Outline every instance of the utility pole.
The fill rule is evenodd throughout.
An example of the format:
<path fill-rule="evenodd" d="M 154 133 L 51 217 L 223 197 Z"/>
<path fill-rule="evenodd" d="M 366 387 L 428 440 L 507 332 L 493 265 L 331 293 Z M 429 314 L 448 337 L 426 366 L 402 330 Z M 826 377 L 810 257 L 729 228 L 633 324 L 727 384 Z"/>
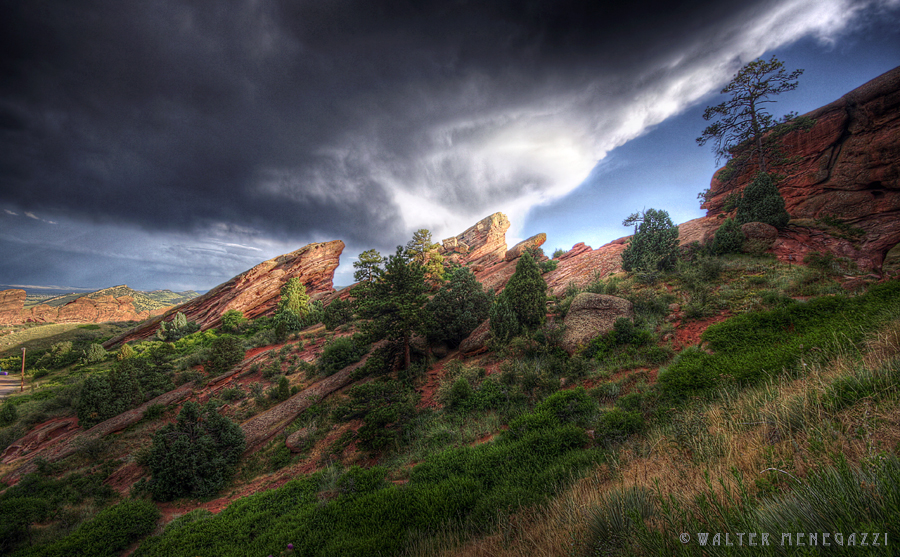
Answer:
<path fill-rule="evenodd" d="M 22 349 L 22 362 L 21 381 L 20 392 L 24 392 L 25 376 L 25 357 L 26 349 L 24 346 Z"/>

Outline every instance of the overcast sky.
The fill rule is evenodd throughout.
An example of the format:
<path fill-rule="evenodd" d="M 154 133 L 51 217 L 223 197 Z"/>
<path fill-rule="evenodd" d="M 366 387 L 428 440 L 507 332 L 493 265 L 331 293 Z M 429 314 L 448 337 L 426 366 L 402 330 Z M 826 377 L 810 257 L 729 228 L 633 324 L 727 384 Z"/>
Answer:
<path fill-rule="evenodd" d="M 350 284 L 355 255 L 371 247 L 390 254 L 419 228 L 429 228 L 438 241 L 499 210 L 512 220 L 508 243 L 546 231 L 548 252 L 584 241 L 595 247 L 629 232 L 620 223 L 632 211 L 653 207 L 668 210 L 677 223 L 702 215 L 696 194 L 707 186 L 717 164 L 709 148 L 694 143 L 703 127 L 702 110 L 744 63 L 775 54 L 791 69 L 805 68 L 798 90 L 780 97 L 774 112 L 807 112 L 900 64 L 900 0 L 642 1 L 511 1 L 247 0 L 122 2 L 111 0 L 0 0 L 0 284 L 99 288 L 125 283 L 137 289 L 207 290 L 262 261 L 313 242 L 341 239 L 347 244 L 335 283 Z"/>

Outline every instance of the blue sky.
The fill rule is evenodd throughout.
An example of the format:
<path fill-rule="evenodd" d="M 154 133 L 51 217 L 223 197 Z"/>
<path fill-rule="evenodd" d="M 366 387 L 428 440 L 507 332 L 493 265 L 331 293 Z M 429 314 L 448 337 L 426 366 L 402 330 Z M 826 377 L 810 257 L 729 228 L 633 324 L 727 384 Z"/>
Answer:
<path fill-rule="evenodd" d="M 630 232 L 620 224 L 628 214 L 646 208 L 666 209 L 677 223 L 702 215 L 696 194 L 707 187 L 716 165 L 709 148 L 696 146 L 705 106 L 720 102 L 717 92 L 745 62 L 775 54 L 789 69 L 804 68 L 797 91 L 782 95 L 773 110 L 805 112 L 823 105 L 900 64 L 900 0 L 748 0 L 739 4 L 715 0 L 608 2 L 573 0 L 522 2 L 514 0 L 404 3 L 378 0 L 288 1 L 223 0 L 214 11 L 193 0 L 174 0 L 160 4 L 49 0 L 41 3 L 4 3 L 0 20 L 0 285 L 51 286 L 97 289 L 123 283 L 138 289 L 206 290 L 257 264 L 310 243 L 339 239 L 347 243 L 334 284 L 351 284 L 354 257 L 370 247 L 389 254 L 420 228 L 429 228 L 438 242 L 498 210 L 510 217 L 509 243 L 545 231 L 547 252 L 583 242 L 596 247 Z"/>

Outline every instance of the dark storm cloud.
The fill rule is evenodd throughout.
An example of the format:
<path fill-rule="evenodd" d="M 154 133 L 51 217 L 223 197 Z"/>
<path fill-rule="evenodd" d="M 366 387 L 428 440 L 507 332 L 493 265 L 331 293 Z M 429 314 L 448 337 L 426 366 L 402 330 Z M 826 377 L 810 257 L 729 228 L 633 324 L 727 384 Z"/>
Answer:
<path fill-rule="evenodd" d="M 270 1 L 254 0 L 123 2 L 92 0 L 17 1 L 0 3 L 0 201 L 7 210 L 96 227 L 93 235 L 127 229 L 134 235 L 172 233 L 180 246 L 190 235 L 258 246 L 336 239 L 382 249 L 407 241 L 410 230 L 425 225 L 440 234 L 457 232 L 490 212 L 504 209 L 515 223 L 529 208 L 572 191 L 606 153 L 688 106 L 722 83 L 742 62 L 802 35 L 828 33 L 854 10 L 876 0 L 756 0 L 735 4 L 713 0 L 677 2 L 535 1 Z M 77 251 L 77 246 L 54 244 L 54 250 Z M 168 261 L 166 254 L 156 253 L 145 261 Z M 200 257 L 189 250 L 181 254 L 192 261 Z"/>
<path fill-rule="evenodd" d="M 422 137 L 430 126 L 459 119 L 492 118 L 497 107 L 525 104 L 577 81 L 597 78 L 594 72 L 613 72 L 654 56 L 659 44 L 679 39 L 674 30 L 717 18 L 716 2 L 679 3 L 678 10 L 663 9 L 671 3 L 539 2 L 174 2 L 132 3 L 126 2 L 4 2 L 0 40 L 2 79 L 2 177 L 5 201 L 27 210 L 49 209 L 103 221 L 138 223 L 145 227 L 194 229 L 214 222 L 242 220 L 275 233 L 292 234 L 314 231 L 362 239 L 374 228 L 400 234 L 399 209 L 380 167 L 401 178 L 416 174 L 445 180 L 446 200 L 456 206 L 486 201 L 473 194 L 466 161 L 442 160 L 418 170 L 410 162 L 431 139 Z M 273 173 L 282 176 L 287 192 L 264 186 Z M 518 189 L 511 180 L 494 194 L 510 196 Z M 662 27 L 648 18 L 666 21 Z"/>

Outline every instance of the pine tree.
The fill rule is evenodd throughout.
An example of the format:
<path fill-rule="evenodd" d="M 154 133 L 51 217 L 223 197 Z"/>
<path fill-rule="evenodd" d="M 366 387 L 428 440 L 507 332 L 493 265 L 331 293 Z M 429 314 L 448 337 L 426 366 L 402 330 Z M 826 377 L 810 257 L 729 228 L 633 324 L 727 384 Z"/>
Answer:
<path fill-rule="evenodd" d="M 717 255 L 721 255 L 740 252 L 745 241 L 745 237 L 740 228 L 733 218 L 727 218 L 715 233 L 711 246 L 711 251 Z"/>
<path fill-rule="evenodd" d="M 405 369 L 410 365 L 410 339 L 414 333 L 423 333 L 426 325 L 424 307 L 427 300 L 423 266 L 410 259 L 402 246 L 397 246 L 396 254 L 388 257 L 384 270 L 380 272 L 368 288 L 361 292 L 359 307 L 360 316 L 371 321 L 366 326 L 372 337 L 378 339 L 383 338 L 393 341 L 399 341 L 403 347 Z"/>
<path fill-rule="evenodd" d="M 175 424 L 165 425 L 154 434 L 149 461 L 151 475 L 150 490 L 155 500 L 168 501 L 182 496 L 208 497 L 217 493 L 225 484 L 233 473 L 245 446 L 244 434 L 240 427 L 227 418 L 220 415 L 211 404 L 203 408 L 190 400 L 182 407 Z"/>
<path fill-rule="evenodd" d="M 297 277 L 291 277 L 282 287 L 280 292 L 281 296 L 279 300 L 274 318 L 278 339 L 286 338 L 288 332 L 300 330 L 303 326 L 304 320 L 309 310 L 309 297 L 306 293 L 306 288 Z"/>
<path fill-rule="evenodd" d="M 651 208 L 640 214 L 634 213 L 623 221 L 623 226 L 636 225 L 634 234 L 622 254 L 623 269 L 627 271 L 653 272 L 670 269 L 674 266 L 677 259 L 679 230 L 672 222 L 667 212 L 663 210 L 656 210 Z"/>
<path fill-rule="evenodd" d="M 803 73 L 802 69 L 787 73 L 783 63 L 773 56 L 768 62 L 761 59 L 746 64 L 722 90 L 720 94 L 728 94 L 731 98 L 715 106 L 707 107 L 702 118 L 706 120 L 719 119 L 704 129 L 697 141 L 701 146 L 713 140 L 713 150 L 718 159 L 731 159 L 739 148 L 748 162 L 755 157 L 760 171 L 767 172 L 767 160 L 775 145 L 765 142 L 764 135 L 780 122 L 764 110 L 764 104 L 776 102 L 769 97 L 796 89 L 798 77 Z M 782 121 L 790 120 L 795 114 L 789 114 Z"/>
<path fill-rule="evenodd" d="M 433 288 L 443 282 L 444 278 L 443 256 L 438 253 L 439 244 L 432 242 L 431 232 L 426 229 L 420 229 L 414 233 L 413 238 L 406 246 L 406 250 L 411 259 L 422 266 L 424 270 L 426 283 Z"/>
<path fill-rule="evenodd" d="M 547 285 L 541 274 L 541 270 L 530 254 L 526 252 L 518 260 L 515 272 L 508 282 L 500 296 L 504 298 L 510 306 L 515 315 L 520 326 L 526 329 L 531 330 L 538 328 L 546 321 L 546 295 Z"/>

